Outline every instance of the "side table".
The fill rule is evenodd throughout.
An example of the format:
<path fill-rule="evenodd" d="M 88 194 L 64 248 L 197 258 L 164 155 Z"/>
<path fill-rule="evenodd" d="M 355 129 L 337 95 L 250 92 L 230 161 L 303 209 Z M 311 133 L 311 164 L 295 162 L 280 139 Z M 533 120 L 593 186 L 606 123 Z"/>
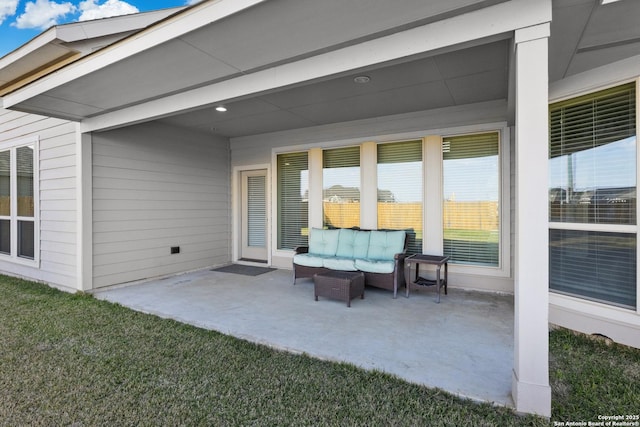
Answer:
<path fill-rule="evenodd" d="M 411 286 L 429 286 L 436 285 L 437 289 L 437 303 L 440 303 L 440 293 L 441 287 L 444 287 L 445 296 L 447 293 L 448 271 L 448 256 L 439 256 L 420 254 L 416 254 L 405 258 L 405 274 L 406 296 L 408 299 Z M 420 264 L 432 265 L 436 265 L 436 280 L 430 280 L 419 276 Z M 415 264 L 415 274 L 413 278 L 411 278 L 411 265 Z M 441 269 L 444 264 L 444 280 L 441 276 Z"/>

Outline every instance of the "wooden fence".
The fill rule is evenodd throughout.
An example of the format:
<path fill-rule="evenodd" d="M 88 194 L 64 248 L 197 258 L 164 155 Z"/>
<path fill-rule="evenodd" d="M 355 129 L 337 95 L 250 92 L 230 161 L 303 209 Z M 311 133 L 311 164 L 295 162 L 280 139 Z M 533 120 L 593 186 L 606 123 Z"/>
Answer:
<path fill-rule="evenodd" d="M 499 211 L 498 202 L 489 202 L 485 201 L 475 202 L 445 201 L 443 206 L 444 228 L 455 229 L 482 230 L 491 231 L 499 230 Z M 402 228 L 411 228 L 417 231 L 422 229 L 422 205 L 418 203 L 389 203 L 379 202 L 378 207 L 378 216 L 379 224 L 389 224 L 390 229 L 392 224 L 402 224 Z M 352 227 L 360 224 L 360 202 L 336 202 L 324 201 L 324 213 L 326 222 L 335 227 Z"/>

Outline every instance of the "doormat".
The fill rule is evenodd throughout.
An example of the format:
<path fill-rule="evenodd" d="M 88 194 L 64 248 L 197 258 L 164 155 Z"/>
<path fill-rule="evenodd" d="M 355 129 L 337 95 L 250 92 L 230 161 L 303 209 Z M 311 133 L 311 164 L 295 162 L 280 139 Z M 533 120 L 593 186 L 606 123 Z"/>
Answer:
<path fill-rule="evenodd" d="M 249 276 L 256 276 L 276 270 L 275 268 L 271 268 L 254 266 L 243 265 L 237 264 L 233 264 L 225 266 L 219 268 L 213 269 L 211 271 L 227 273 L 238 274 Z"/>

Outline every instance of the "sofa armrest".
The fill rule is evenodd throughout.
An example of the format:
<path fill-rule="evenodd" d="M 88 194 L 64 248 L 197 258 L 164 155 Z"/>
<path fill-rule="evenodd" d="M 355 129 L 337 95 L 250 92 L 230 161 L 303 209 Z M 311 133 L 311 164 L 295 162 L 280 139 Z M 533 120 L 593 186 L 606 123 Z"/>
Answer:
<path fill-rule="evenodd" d="M 308 253 L 309 251 L 309 247 L 307 246 L 299 246 L 295 248 L 294 249 L 294 253 L 297 254 Z"/>
<path fill-rule="evenodd" d="M 399 253 L 394 255 L 394 260 L 397 261 L 403 261 L 408 255 L 405 253 Z"/>

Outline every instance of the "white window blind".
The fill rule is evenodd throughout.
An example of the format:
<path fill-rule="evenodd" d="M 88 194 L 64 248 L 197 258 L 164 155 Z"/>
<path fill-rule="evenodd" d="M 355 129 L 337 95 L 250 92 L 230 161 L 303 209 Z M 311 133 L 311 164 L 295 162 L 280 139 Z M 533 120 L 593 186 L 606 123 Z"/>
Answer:
<path fill-rule="evenodd" d="M 447 137 L 443 138 L 443 185 L 444 189 L 443 212 L 444 234 L 444 254 L 449 256 L 452 263 L 499 267 L 500 214 L 499 132 L 490 132 L 481 134 Z"/>
<path fill-rule="evenodd" d="M 423 176 L 422 153 L 422 140 L 402 142 L 382 144 L 377 145 L 378 204 L 378 229 L 399 229 L 406 230 L 409 238 L 407 253 L 422 253 L 423 231 Z"/>
<path fill-rule="evenodd" d="M 301 153 L 293 153 L 281 154 L 277 156 L 278 182 L 278 249 L 293 249 L 298 246 L 308 246 L 308 210 L 309 184 L 308 155 L 305 151 Z"/>
<path fill-rule="evenodd" d="M 636 153 L 636 84 L 628 84 L 550 105 L 549 194 L 550 238 L 550 288 L 555 291 L 628 308 L 636 308 L 636 270 L 637 234 L 603 230 L 599 224 L 636 225 L 636 186 L 637 176 Z M 573 223 L 581 224 L 580 229 L 570 229 Z M 554 228 L 556 223 L 565 223 L 562 229 Z"/>
<path fill-rule="evenodd" d="M 247 205 L 248 227 L 248 245 L 255 247 L 266 247 L 266 221 L 267 217 L 266 204 L 266 194 L 265 192 L 266 178 L 263 174 L 259 176 L 251 176 L 247 177 L 248 206 Z"/>
<path fill-rule="evenodd" d="M 331 228 L 347 228 L 360 226 L 360 146 L 323 150 L 323 207 L 324 227 Z"/>

